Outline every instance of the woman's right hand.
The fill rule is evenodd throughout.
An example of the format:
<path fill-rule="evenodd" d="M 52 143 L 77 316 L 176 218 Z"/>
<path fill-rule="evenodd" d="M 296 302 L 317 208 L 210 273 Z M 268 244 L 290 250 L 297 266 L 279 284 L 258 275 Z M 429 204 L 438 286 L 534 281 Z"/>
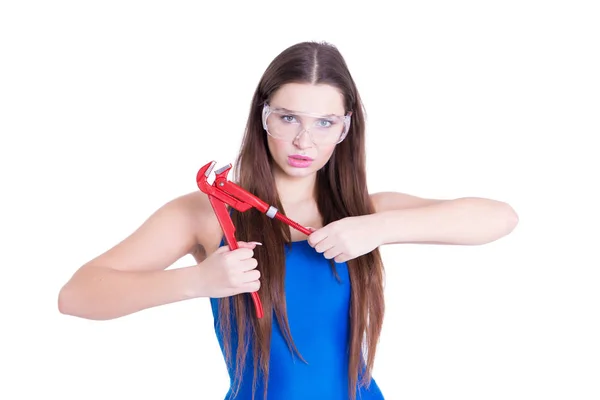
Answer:
<path fill-rule="evenodd" d="M 257 265 L 257 260 L 253 258 L 254 254 L 253 249 L 261 243 L 255 242 L 249 242 L 237 241 L 239 248 L 231 251 L 228 245 L 223 246 L 219 248 L 198 265 L 201 272 L 202 286 L 202 290 L 203 296 L 215 298 L 229 297 L 241 293 L 257 292 L 260 287 L 260 272 L 256 269 Z"/>

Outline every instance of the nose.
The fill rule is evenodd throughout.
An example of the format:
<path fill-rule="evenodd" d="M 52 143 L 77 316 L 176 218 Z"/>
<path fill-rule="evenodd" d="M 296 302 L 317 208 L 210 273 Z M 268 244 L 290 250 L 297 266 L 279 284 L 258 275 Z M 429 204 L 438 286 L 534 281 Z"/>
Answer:
<path fill-rule="evenodd" d="M 302 149 L 311 147 L 314 144 L 312 138 L 311 134 L 308 129 L 303 128 L 296 137 L 294 141 L 294 143 L 297 147 Z"/>

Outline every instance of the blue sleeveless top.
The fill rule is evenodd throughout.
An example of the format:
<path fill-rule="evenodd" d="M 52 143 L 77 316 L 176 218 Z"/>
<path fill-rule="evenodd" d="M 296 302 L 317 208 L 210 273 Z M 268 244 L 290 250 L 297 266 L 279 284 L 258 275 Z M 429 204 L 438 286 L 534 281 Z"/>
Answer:
<path fill-rule="evenodd" d="M 307 240 L 302 240 L 285 247 L 286 261 L 285 290 L 287 311 L 291 334 L 296 346 L 306 363 L 289 349 L 278 323 L 273 315 L 269 374 L 267 400 L 348 400 L 348 350 L 350 299 L 350 281 L 346 263 L 336 263 L 336 270 L 340 280 L 336 278 L 327 259 L 311 247 Z M 253 370 L 252 350 L 250 346 L 243 372 L 243 378 L 237 396 L 233 397 L 232 389 L 225 395 L 226 400 L 244 400 L 252 398 Z M 368 389 L 357 388 L 356 400 L 380 400 L 384 398 L 373 378 Z M 218 299 L 210 298 L 217 338 L 223 352 L 223 338 L 217 326 L 219 314 Z M 262 376 L 258 376 L 255 400 L 262 400 L 264 391 Z M 236 350 L 236 334 L 231 347 L 234 355 Z M 229 371 L 232 385 L 235 365 Z"/>

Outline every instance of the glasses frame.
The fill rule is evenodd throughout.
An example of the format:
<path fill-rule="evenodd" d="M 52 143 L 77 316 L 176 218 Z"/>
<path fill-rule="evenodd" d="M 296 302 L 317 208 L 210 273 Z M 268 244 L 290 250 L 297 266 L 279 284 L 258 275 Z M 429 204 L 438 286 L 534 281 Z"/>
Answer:
<path fill-rule="evenodd" d="M 262 117 L 262 125 L 267 134 L 277 140 L 285 140 L 270 133 L 267 126 L 267 120 L 270 114 L 274 112 L 280 113 L 319 118 L 327 118 L 336 117 L 342 119 L 344 125 L 344 129 L 337 142 L 332 144 L 336 145 L 340 143 L 347 137 L 350 128 L 352 111 L 343 116 L 339 115 L 326 115 L 293 111 L 280 108 L 272 108 L 266 101 L 263 106 Z M 305 130 L 309 135 L 312 142 L 317 145 L 314 141 L 312 134 L 309 129 L 303 128 L 292 141 L 293 143 Z"/>

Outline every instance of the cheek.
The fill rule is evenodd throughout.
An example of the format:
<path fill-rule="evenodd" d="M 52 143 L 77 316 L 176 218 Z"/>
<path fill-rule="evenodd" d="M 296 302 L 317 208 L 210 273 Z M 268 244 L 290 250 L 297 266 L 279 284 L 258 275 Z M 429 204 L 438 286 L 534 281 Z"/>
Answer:
<path fill-rule="evenodd" d="M 276 140 L 269 138 L 268 141 L 268 147 L 270 152 L 274 159 L 279 159 L 283 154 L 287 154 L 287 150 L 288 144 L 282 141 Z"/>
<path fill-rule="evenodd" d="M 319 160 L 321 165 L 325 165 L 328 162 L 332 155 L 335 149 L 335 145 L 331 147 L 321 148 L 319 152 Z"/>

